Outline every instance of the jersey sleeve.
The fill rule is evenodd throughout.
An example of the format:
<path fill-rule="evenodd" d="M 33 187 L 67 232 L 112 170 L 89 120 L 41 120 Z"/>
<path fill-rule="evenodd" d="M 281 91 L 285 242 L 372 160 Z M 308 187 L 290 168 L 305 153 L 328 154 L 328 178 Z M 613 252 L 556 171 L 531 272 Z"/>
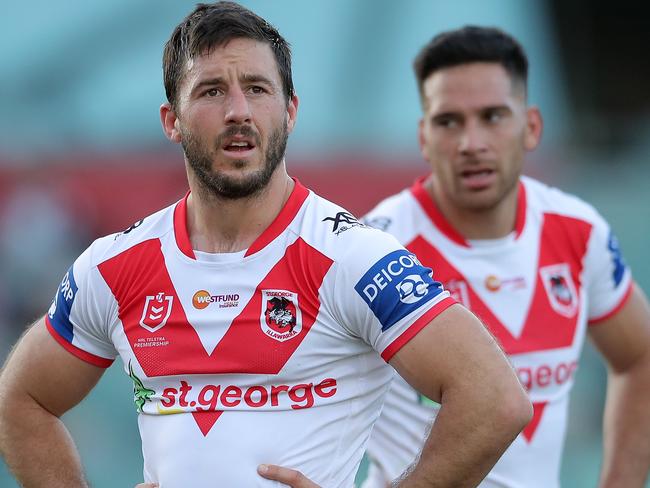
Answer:
<path fill-rule="evenodd" d="M 631 292 L 632 286 L 632 276 L 629 268 L 625 263 L 616 237 L 608 224 L 601 216 L 597 214 L 592 231 L 585 259 L 585 274 L 588 297 L 588 319 L 590 324 L 598 323 L 614 315 L 625 303 Z"/>
<path fill-rule="evenodd" d="M 111 365 L 118 353 L 110 340 L 109 314 L 111 305 L 110 294 L 97 269 L 91 262 L 92 245 L 78 258 L 65 274 L 57 290 L 52 303 L 45 317 L 46 326 L 55 340 L 73 355 L 93 365 L 106 368 Z"/>
<path fill-rule="evenodd" d="M 334 302 L 341 321 L 351 333 L 360 337 L 380 353 L 386 362 L 436 316 L 455 302 L 441 284 L 433 279 L 431 269 L 423 266 L 414 254 L 402 247 L 394 237 L 375 229 L 366 228 L 357 233 L 361 238 L 350 245 L 346 254 L 337 265 L 337 275 Z"/>

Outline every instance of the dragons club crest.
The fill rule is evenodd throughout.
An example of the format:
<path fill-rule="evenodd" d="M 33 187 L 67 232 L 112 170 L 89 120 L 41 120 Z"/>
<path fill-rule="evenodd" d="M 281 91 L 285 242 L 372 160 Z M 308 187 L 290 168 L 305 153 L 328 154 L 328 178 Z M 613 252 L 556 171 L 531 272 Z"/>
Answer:
<path fill-rule="evenodd" d="M 539 272 L 547 294 L 549 302 L 554 310 L 561 315 L 570 318 L 574 317 L 578 310 L 578 293 L 572 277 L 569 265 L 565 263 L 561 263 L 540 268 Z"/>
<path fill-rule="evenodd" d="M 278 341 L 282 342 L 290 339 L 298 335 L 302 329 L 302 320 L 301 313 L 298 303 L 298 294 L 287 290 L 262 290 L 262 303 L 260 320 L 261 328 L 266 335 Z"/>

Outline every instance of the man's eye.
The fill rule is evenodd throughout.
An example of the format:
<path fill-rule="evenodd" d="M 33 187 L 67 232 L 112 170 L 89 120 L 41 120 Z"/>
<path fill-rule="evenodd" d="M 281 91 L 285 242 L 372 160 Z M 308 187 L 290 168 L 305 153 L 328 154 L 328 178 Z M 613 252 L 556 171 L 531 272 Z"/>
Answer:
<path fill-rule="evenodd" d="M 498 122 L 503 118 L 503 114 L 499 111 L 490 111 L 485 115 L 485 119 L 487 122 L 494 123 Z"/>
<path fill-rule="evenodd" d="M 255 94 L 261 94 L 265 92 L 264 88 L 263 88 L 260 86 L 252 86 L 251 88 L 250 86 L 250 91 Z"/>
<path fill-rule="evenodd" d="M 434 125 L 439 127 L 446 128 L 454 128 L 458 126 L 458 122 L 455 118 L 449 117 L 442 117 L 434 119 Z"/>
<path fill-rule="evenodd" d="M 220 94 L 220 90 L 216 88 L 212 88 L 208 90 L 205 93 L 207 96 L 212 97 L 218 96 Z"/>

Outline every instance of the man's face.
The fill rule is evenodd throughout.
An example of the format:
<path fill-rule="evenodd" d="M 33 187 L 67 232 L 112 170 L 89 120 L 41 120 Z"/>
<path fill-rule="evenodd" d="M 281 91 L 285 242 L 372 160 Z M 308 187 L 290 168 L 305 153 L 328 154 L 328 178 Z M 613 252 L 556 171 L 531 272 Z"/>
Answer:
<path fill-rule="evenodd" d="M 207 54 L 190 61 L 179 89 L 173 132 L 183 147 L 188 164 L 201 186 L 210 193 L 221 198 L 236 199 L 255 195 L 265 188 L 284 155 L 288 135 L 293 128 L 297 109 L 297 97 L 286 103 L 278 68 L 272 50 L 267 44 L 243 38 L 233 40 Z"/>
<path fill-rule="evenodd" d="M 470 63 L 439 70 L 431 74 L 423 84 L 424 115 L 419 127 L 419 138 L 422 155 L 430 164 L 435 175 L 434 188 L 437 198 L 460 210 L 491 210 L 516 190 L 518 179 L 522 171 L 525 152 L 537 146 L 541 132 L 541 120 L 537 108 L 527 107 L 524 85 L 514 84 L 506 70 L 499 63 Z"/>

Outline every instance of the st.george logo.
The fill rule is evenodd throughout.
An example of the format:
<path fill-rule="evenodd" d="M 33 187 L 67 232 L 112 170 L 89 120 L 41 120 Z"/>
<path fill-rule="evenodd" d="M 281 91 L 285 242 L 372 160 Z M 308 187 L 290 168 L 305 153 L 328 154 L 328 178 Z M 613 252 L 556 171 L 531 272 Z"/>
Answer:
<path fill-rule="evenodd" d="M 152 332 L 154 332 L 162 328 L 166 323 L 171 313 L 173 300 L 173 296 L 165 295 L 162 291 L 156 295 L 152 296 L 146 296 L 141 319 L 139 323 L 142 327 Z"/>
<path fill-rule="evenodd" d="M 260 319 L 261 328 L 266 335 L 277 341 L 283 342 L 292 338 L 298 335 L 302 329 L 302 318 L 300 309 L 298 303 L 298 297 L 297 293 L 285 290 L 262 290 L 262 309 Z"/>

